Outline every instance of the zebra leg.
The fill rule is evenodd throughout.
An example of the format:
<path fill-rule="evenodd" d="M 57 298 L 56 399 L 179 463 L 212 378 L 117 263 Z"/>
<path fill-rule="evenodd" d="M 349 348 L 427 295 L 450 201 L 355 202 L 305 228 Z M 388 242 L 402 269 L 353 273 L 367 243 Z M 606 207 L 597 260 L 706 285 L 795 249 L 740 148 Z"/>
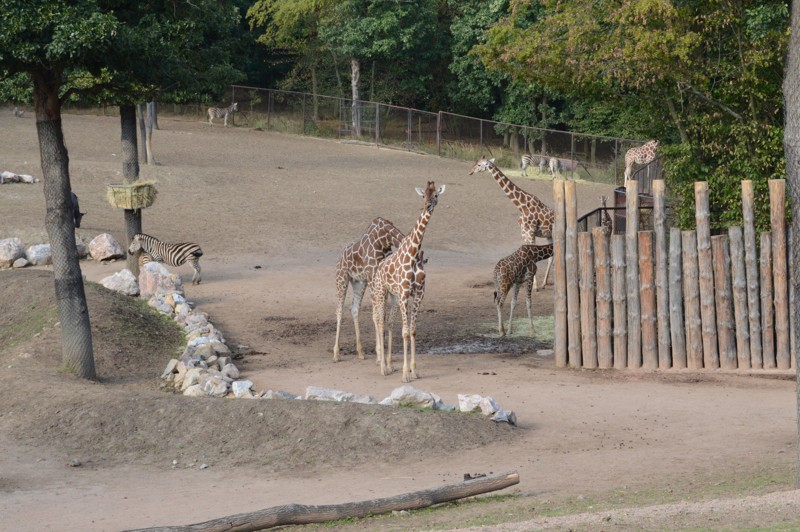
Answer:
<path fill-rule="evenodd" d="M 201 267 L 199 263 L 199 259 L 197 258 L 190 260 L 190 264 L 194 271 L 192 279 L 192 285 L 200 284 L 201 280 Z"/>

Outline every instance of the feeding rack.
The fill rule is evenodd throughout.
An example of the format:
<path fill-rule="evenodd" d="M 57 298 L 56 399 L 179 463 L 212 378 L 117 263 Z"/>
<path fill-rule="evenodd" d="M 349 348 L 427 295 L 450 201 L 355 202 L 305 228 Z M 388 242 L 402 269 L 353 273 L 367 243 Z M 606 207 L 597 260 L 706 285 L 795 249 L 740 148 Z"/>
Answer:
<path fill-rule="evenodd" d="M 107 199 L 114 207 L 130 210 L 136 210 L 149 207 L 154 203 L 157 195 L 156 182 L 152 180 L 139 180 L 132 183 L 126 184 L 111 184 L 107 185 Z"/>

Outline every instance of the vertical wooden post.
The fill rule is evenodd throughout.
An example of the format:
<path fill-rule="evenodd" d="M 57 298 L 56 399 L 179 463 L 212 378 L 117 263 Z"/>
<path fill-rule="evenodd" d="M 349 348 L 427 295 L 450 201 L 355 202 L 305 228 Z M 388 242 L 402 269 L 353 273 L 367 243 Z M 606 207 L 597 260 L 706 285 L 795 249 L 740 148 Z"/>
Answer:
<path fill-rule="evenodd" d="M 595 304 L 594 259 L 592 247 L 591 233 L 581 232 L 578 235 L 578 242 L 580 262 L 580 296 L 581 318 L 582 350 L 582 357 L 583 367 L 594 369 L 598 367 L 596 328 Z"/>
<path fill-rule="evenodd" d="M 754 193 L 753 182 L 745 179 L 742 183 L 742 202 L 746 276 L 748 317 L 749 321 L 751 367 L 761 369 L 763 365 L 762 352 L 762 343 L 760 301 L 760 278 L 757 263 L 757 250 L 754 217 Z"/>
<path fill-rule="evenodd" d="M 712 255 L 710 234 L 708 190 L 708 182 L 695 182 L 696 215 L 696 227 L 698 262 L 698 276 L 700 295 L 700 300 L 704 362 L 704 368 L 713 369 L 719 368 L 718 340 L 717 336 Z"/>
<path fill-rule="evenodd" d="M 760 243 L 761 305 L 762 350 L 763 366 L 764 369 L 774 369 L 776 365 L 774 331 L 773 321 L 774 317 L 773 297 L 772 254 L 772 240 L 770 232 L 763 232 L 761 235 Z"/>
<path fill-rule="evenodd" d="M 750 338 L 747 303 L 746 269 L 745 265 L 743 232 L 741 227 L 729 227 L 731 271 L 736 339 L 737 365 L 739 369 L 746 369 L 751 368 Z"/>
<path fill-rule="evenodd" d="M 565 234 L 566 228 L 564 194 L 564 181 L 556 178 L 553 183 L 555 216 L 553 232 L 554 272 L 554 357 L 556 367 L 562 368 L 567 366 L 567 345 L 568 341 L 566 272 L 565 259 Z"/>
<path fill-rule="evenodd" d="M 703 368 L 704 355 L 703 354 L 702 325 L 699 294 L 699 281 L 696 231 L 683 231 L 681 235 L 682 239 L 683 267 L 683 285 L 686 338 L 687 364 L 689 369 L 699 369 Z"/>
<path fill-rule="evenodd" d="M 615 369 L 623 369 L 627 367 L 627 305 L 625 275 L 626 271 L 625 258 L 625 236 L 621 234 L 611 234 L 611 246 L 612 256 L 611 260 L 612 274 L 613 324 L 613 343 L 614 357 L 613 364 Z"/>
<path fill-rule="evenodd" d="M 789 258 L 789 279 L 788 283 L 789 289 L 789 316 L 790 356 L 791 369 L 796 369 L 796 347 L 795 343 L 797 322 L 798 317 L 794 311 L 794 305 L 796 294 L 794 278 L 796 271 L 796 265 L 792 251 L 793 235 L 793 227 L 790 225 L 787 232 L 787 254 Z"/>
<path fill-rule="evenodd" d="M 773 278 L 775 325 L 775 352 L 778 369 L 791 369 L 790 357 L 788 295 L 786 237 L 785 208 L 785 180 L 771 179 L 769 183 L 770 199 L 770 211 L 772 242 Z"/>
<path fill-rule="evenodd" d="M 669 306 L 672 367 L 682 369 L 687 367 L 686 343 L 682 291 L 683 284 L 682 279 L 681 232 L 679 228 L 672 227 L 670 231 L 669 254 Z"/>
<path fill-rule="evenodd" d="M 639 368 L 642 364 L 641 339 L 642 334 L 640 316 L 639 282 L 638 241 L 639 210 L 638 181 L 634 180 L 629 180 L 626 187 L 626 288 L 628 319 L 627 325 L 628 335 L 628 346 L 627 350 L 628 368 Z"/>
<path fill-rule="evenodd" d="M 652 231 L 639 231 L 638 238 L 641 314 L 642 350 L 643 367 L 647 369 L 657 369 L 659 365 L 657 330 L 655 278 L 655 272 L 653 260 L 653 247 L 654 235 Z"/>
<path fill-rule="evenodd" d="M 613 367 L 613 358 L 611 332 L 612 315 L 611 278 L 611 272 L 609 266 L 609 241 L 604 227 L 594 227 L 592 231 L 594 254 L 594 266 L 596 282 L 596 306 L 597 320 L 596 324 L 597 334 L 597 355 L 599 368 L 606 369 Z"/>
<path fill-rule="evenodd" d="M 577 202 L 575 181 L 565 181 L 564 185 L 565 191 L 565 218 L 566 222 L 565 243 L 565 258 L 567 298 L 568 360 L 569 365 L 574 368 L 582 367 L 581 349 L 580 308 L 578 281 L 579 277 L 578 270 L 577 216 Z"/>
<path fill-rule="evenodd" d="M 668 274 L 667 261 L 668 263 L 667 249 L 665 199 L 665 182 L 659 179 L 652 182 L 651 188 L 654 202 L 653 215 L 655 242 L 655 280 L 657 307 L 658 365 L 659 369 L 667 369 L 672 365 L 670 347 L 671 340 L 670 335 Z"/>
<path fill-rule="evenodd" d="M 737 369 L 737 357 L 733 317 L 730 269 L 730 259 L 727 240 L 724 234 L 711 237 L 715 286 L 715 305 L 719 346 L 720 365 L 722 369 Z"/>

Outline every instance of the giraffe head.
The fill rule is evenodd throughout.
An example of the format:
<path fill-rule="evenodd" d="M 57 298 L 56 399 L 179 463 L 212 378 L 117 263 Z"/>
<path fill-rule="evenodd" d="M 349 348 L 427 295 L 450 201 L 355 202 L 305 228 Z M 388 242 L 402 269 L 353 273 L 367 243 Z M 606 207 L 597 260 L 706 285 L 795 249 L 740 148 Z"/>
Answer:
<path fill-rule="evenodd" d="M 607 207 L 607 196 L 603 195 L 599 197 L 601 198 L 600 199 L 602 207 L 605 208 Z"/>
<path fill-rule="evenodd" d="M 481 157 L 475 164 L 472 168 L 468 173 L 468 175 L 472 175 L 476 172 L 480 172 L 490 170 L 494 164 L 495 158 L 489 159 L 484 158 L 486 157 Z"/>
<path fill-rule="evenodd" d="M 440 194 L 444 193 L 446 185 L 443 185 L 437 189 L 434 181 L 428 181 L 426 188 L 424 189 L 418 187 L 415 189 L 417 193 L 425 199 L 425 205 L 424 209 L 432 213 L 434 208 L 438 202 L 438 198 Z"/>

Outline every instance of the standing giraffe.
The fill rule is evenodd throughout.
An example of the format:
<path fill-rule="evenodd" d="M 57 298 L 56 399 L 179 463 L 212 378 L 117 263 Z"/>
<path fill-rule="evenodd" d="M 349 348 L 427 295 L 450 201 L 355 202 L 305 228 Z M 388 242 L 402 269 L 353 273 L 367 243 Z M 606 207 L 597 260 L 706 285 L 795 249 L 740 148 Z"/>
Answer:
<path fill-rule="evenodd" d="M 542 238 L 552 241 L 552 230 L 555 218 L 555 212 L 535 196 L 526 192 L 509 180 L 494 163 L 494 159 L 488 160 L 482 156 L 470 170 L 469 175 L 479 172 L 488 170 L 500 187 L 520 212 L 519 221 L 522 239 L 524 244 L 533 244 L 536 237 Z M 552 256 L 548 263 L 543 282 L 538 288 L 545 287 L 552 263 Z"/>
<path fill-rule="evenodd" d="M 397 248 L 405 236 L 389 221 L 377 216 L 366 230 L 362 236 L 346 247 L 337 262 L 336 271 L 337 308 L 336 313 L 337 326 L 333 360 L 335 362 L 340 360 L 339 340 L 340 336 L 341 320 L 346 294 L 349 286 L 353 286 L 353 302 L 351 308 L 355 328 L 357 352 L 360 359 L 365 358 L 360 336 L 359 318 L 359 311 L 366 286 L 371 280 L 379 263 L 391 252 L 392 247 Z"/>
<path fill-rule="evenodd" d="M 625 155 L 625 161 L 624 186 L 626 186 L 628 180 L 631 176 L 633 164 L 646 165 L 655 160 L 659 144 L 659 140 L 651 140 L 639 147 L 632 148 L 627 151 Z"/>
<path fill-rule="evenodd" d="M 436 190 L 434 181 L 428 181 L 426 189 L 416 188 L 417 193 L 425 199 L 423 210 L 411 232 L 404 238 L 397 250 L 378 265 L 370 285 L 373 309 L 373 320 L 376 332 L 376 346 L 381 366 L 381 373 L 385 376 L 393 372 L 390 349 L 384 352 L 385 304 L 387 296 L 391 299 L 391 304 L 398 304 L 401 315 L 404 352 L 403 383 L 418 378 L 416 373 L 415 354 L 416 317 L 424 291 L 424 260 L 421 253 L 421 245 L 424 233 L 440 194 L 444 193 L 445 185 Z M 408 355 L 410 337 L 411 362 L 409 366 Z"/>
<path fill-rule="evenodd" d="M 600 216 L 601 224 L 607 234 L 611 234 L 613 227 L 613 223 L 611 218 L 607 211 L 607 196 L 604 195 L 600 197 L 602 208 Z"/>
<path fill-rule="evenodd" d="M 505 335 L 502 319 L 502 307 L 509 290 L 513 287 L 508 323 L 508 335 L 512 332 L 513 313 L 520 287 L 524 283 L 526 287 L 526 305 L 531 328 L 531 336 L 534 328 L 531 310 L 531 293 L 537 268 L 536 262 L 550 258 L 553 254 L 553 244 L 541 245 L 530 245 L 526 244 L 517 249 L 514 253 L 501 259 L 495 267 L 494 272 L 495 289 L 494 294 L 494 300 L 497 308 L 498 320 L 498 330 L 500 337 Z"/>

